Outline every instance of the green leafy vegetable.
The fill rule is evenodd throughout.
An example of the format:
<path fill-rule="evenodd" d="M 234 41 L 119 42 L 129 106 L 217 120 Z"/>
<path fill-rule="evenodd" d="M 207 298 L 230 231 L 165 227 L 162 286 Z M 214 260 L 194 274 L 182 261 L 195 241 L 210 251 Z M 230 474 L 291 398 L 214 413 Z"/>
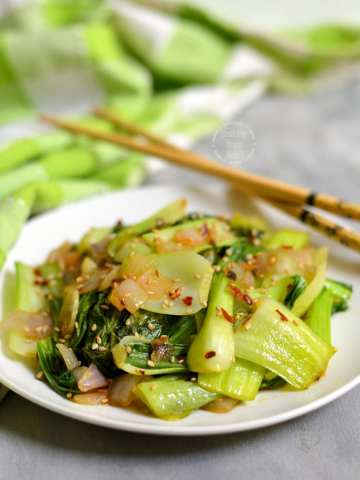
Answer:
<path fill-rule="evenodd" d="M 335 352 L 334 348 L 318 337 L 306 324 L 280 303 L 269 299 L 264 299 L 259 301 L 257 309 L 249 321 L 239 328 L 235 336 L 235 352 L 236 356 L 256 363 L 279 375 L 296 388 L 303 389 L 308 387 L 325 373 L 329 360 Z"/>
<path fill-rule="evenodd" d="M 188 363 L 190 370 L 201 373 L 220 372 L 229 368 L 233 362 L 234 354 L 233 311 L 234 307 L 234 298 L 228 287 L 229 281 L 223 274 L 219 273 L 214 276 L 209 298 L 209 303 L 205 318 L 198 333 L 190 347 L 188 354 Z"/>
<path fill-rule="evenodd" d="M 37 342 L 37 350 L 40 368 L 49 384 L 58 394 L 65 396 L 69 393 L 77 393 L 78 389 L 76 380 L 72 372 L 68 371 L 64 362 L 52 338 L 47 338 Z"/>
<path fill-rule="evenodd" d="M 313 303 L 306 315 L 306 322 L 313 331 L 322 339 L 327 343 L 331 343 L 331 317 L 333 309 L 333 296 L 330 290 L 324 288 L 320 294 Z"/>
<path fill-rule="evenodd" d="M 199 375 L 198 380 L 199 385 L 207 390 L 242 401 L 249 401 L 255 398 L 262 382 L 265 369 L 260 366 L 242 359 L 237 359 L 233 365 L 228 369 L 222 372 L 216 373 L 203 373 Z"/>
<path fill-rule="evenodd" d="M 202 388 L 195 383 L 179 379 L 170 378 L 169 380 L 165 378 L 147 382 L 143 382 L 137 385 L 135 392 L 136 396 L 145 403 L 148 408 L 158 417 L 168 420 L 173 420 L 185 417 L 194 410 L 198 409 L 216 399 L 219 396 Z"/>

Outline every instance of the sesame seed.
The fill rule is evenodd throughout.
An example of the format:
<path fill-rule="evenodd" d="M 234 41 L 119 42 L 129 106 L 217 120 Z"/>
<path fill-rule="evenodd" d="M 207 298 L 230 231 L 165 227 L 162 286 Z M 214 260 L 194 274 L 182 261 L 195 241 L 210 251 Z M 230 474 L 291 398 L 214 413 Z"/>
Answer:
<path fill-rule="evenodd" d="M 91 327 L 92 332 L 93 331 L 96 331 L 97 327 L 98 326 L 94 323 Z"/>
<path fill-rule="evenodd" d="M 132 351 L 132 348 L 128 345 L 127 347 L 126 345 L 126 351 L 129 355 Z"/>
<path fill-rule="evenodd" d="M 99 351 L 103 352 L 107 351 L 107 348 L 104 346 L 100 346 L 99 349 Z"/>
<path fill-rule="evenodd" d="M 105 398 L 101 400 L 101 404 L 106 404 L 110 401 L 106 398 Z"/>
<path fill-rule="evenodd" d="M 79 323 L 77 322 L 75 322 L 75 328 L 78 329 L 79 325 Z"/>
<path fill-rule="evenodd" d="M 151 360 L 148 360 L 147 362 L 148 366 L 153 367 L 155 367 L 155 363 Z"/>
<path fill-rule="evenodd" d="M 67 398 L 70 399 L 72 398 L 73 394 L 70 392 L 69 391 L 66 395 Z"/>
<path fill-rule="evenodd" d="M 91 350 L 96 350 L 100 347 L 99 346 L 97 343 L 93 343 L 91 348 L 93 349 Z"/>
<path fill-rule="evenodd" d="M 44 372 L 40 371 L 36 374 L 36 378 L 40 380 L 42 379 L 44 374 L 42 373 Z"/>
<path fill-rule="evenodd" d="M 60 332 L 60 328 L 58 327 L 54 327 L 54 331 L 59 332 Z"/>
<path fill-rule="evenodd" d="M 195 279 L 200 279 L 201 278 L 200 274 L 196 273 L 193 275 Z"/>
<path fill-rule="evenodd" d="M 156 327 L 153 323 L 149 323 L 148 326 L 149 330 L 153 331 L 153 329 L 154 331 Z"/>

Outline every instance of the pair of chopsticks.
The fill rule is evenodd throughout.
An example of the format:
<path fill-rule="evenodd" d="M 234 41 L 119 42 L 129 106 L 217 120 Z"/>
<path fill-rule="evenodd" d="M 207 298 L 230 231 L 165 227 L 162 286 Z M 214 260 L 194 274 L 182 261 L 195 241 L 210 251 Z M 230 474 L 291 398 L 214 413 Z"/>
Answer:
<path fill-rule="evenodd" d="M 97 116 L 109 121 L 118 128 L 134 136 L 133 137 L 119 133 L 109 133 L 86 127 L 47 115 L 42 115 L 42 120 L 52 125 L 63 129 L 75 134 L 84 135 L 94 139 L 105 141 L 148 155 L 155 156 L 177 165 L 199 171 L 228 181 L 246 194 L 256 196 L 266 201 L 275 207 L 326 235 L 336 241 L 360 253 L 360 234 L 350 229 L 346 228 L 323 216 L 305 207 L 308 206 L 314 207 L 351 219 L 360 220 L 360 205 L 343 201 L 333 196 L 323 193 L 313 192 L 303 187 L 291 185 L 281 181 L 258 175 L 210 160 L 204 156 L 175 146 L 156 135 L 115 115 L 106 109 L 98 108 L 95 112 Z"/>

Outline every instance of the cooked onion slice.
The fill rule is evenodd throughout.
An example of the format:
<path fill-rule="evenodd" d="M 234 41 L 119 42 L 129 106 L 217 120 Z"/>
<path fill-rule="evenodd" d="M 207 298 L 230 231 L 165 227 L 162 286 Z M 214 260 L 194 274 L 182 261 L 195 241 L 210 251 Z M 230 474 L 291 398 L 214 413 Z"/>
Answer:
<path fill-rule="evenodd" d="M 73 400 L 76 403 L 83 405 L 99 405 L 107 403 L 107 396 L 108 392 L 107 389 L 99 389 L 93 392 L 78 394 L 74 395 Z"/>
<path fill-rule="evenodd" d="M 215 413 L 226 413 L 232 410 L 238 404 L 238 400 L 233 399 L 228 397 L 221 397 L 204 406 L 203 409 Z"/>
<path fill-rule="evenodd" d="M 29 312 L 18 310 L 11 315 L 1 324 L 1 328 L 7 331 L 14 331 L 20 333 L 28 339 L 35 340 L 40 340 L 50 335 L 52 331 L 52 320 L 48 313 L 44 312 Z"/>
<path fill-rule="evenodd" d="M 147 294 L 134 280 L 130 279 L 126 279 L 120 283 L 115 285 L 110 295 L 109 299 L 112 304 L 119 310 L 123 310 L 125 308 L 131 313 L 135 312 L 143 305 L 147 298 Z"/>
<path fill-rule="evenodd" d="M 71 371 L 80 366 L 80 362 L 77 358 L 75 354 L 72 349 L 63 344 L 59 343 L 56 346 L 60 353 L 65 363 L 68 370 Z"/>
<path fill-rule="evenodd" d="M 127 374 L 123 374 L 112 381 L 112 382 L 109 388 L 109 403 L 112 405 L 121 407 L 125 408 L 130 406 L 135 399 L 134 390 L 135 386 L 143 379 L 139 376 Z"/>
<path fill-rule="evenodd" d="M 91 364 L 86 370 L 84 370 L 78 381 L 78 387 L 81 392 L 87 392 L 98 388 L 107 386 L 107 380 L 97 368 L 95 364 Z"/>

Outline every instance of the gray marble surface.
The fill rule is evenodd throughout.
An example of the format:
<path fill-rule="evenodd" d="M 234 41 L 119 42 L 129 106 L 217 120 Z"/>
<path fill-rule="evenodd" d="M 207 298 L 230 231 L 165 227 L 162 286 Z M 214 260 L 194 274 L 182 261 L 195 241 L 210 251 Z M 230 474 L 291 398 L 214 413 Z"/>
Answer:
<path fill-rule="evenodd" d="M 216 437 L 198 438 L 172 438 L 138 435 L 108 430 L 78 422 L 47 411 L 10 393 L 0 406 L 0 479 L 35 480 L 111 479 L 182 480 L 196 476 L 199 480 L 218 479 L 284 480 L 297 479 L 355 480 L 360 476 L 360 387 L 336 402 L 306 416 L 281 425 L 253 432 Z M 246 165 L 249 169 L 307 185 L 359 201 L 360 167 L 359 153 L 360 149 L 360 83 L 355 81 L 338 90 L 297 99 L 277 98 L 264 98 L 238 117 L 253 130 L 257 141 L 256 153 Z M 177 169 L 165 169 L 151 183 L 175 183 L 199 182 L 203 185 L 212 180 Z M 210 138 L 198 145 L 200 150 L 213 156 Z"/>

